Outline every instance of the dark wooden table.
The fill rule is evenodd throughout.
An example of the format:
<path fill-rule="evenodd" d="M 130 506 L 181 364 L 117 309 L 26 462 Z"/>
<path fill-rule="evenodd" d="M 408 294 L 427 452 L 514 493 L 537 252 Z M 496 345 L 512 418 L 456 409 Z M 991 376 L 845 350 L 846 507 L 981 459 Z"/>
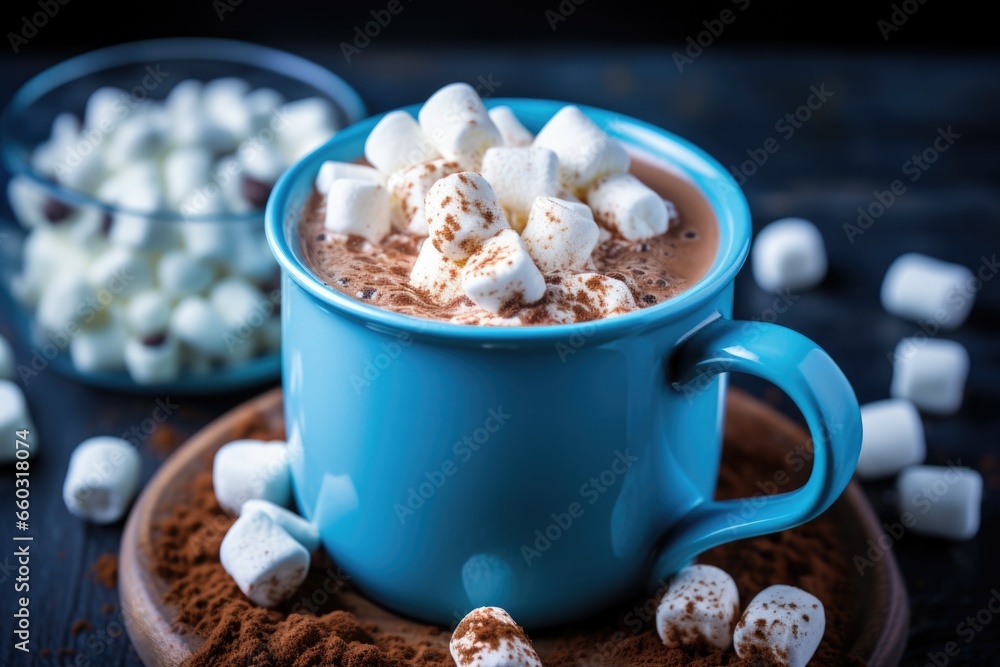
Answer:
<path fill-rule="evenodd" d="M 790 297 L 788 307 L 774 308 L 774 297 L 758 290 L 745 269 L 737 282 L 737 316 L 774 320 L 814 338 L 843 367 L 863 403 L 887 397 L 891 371 L 887 356 L 899 339 L 918 331 L 917 325 L 885 315 L 877 299 L 881 278 L 893 258 L 906 251 L 922 252 L 975 269 L 995 263 L 1000 244 L 1000 120 L 1000 61 L 941 55 L 887 54 L 845 55 L 828 52 L 737 52 L 715 45 L 679 71 L 669 50 L 406 50 L 370 49 L 347 64 L 333 44 L 323 48 L 291 47 L 333 69 L 357 89 L 373 112 L 421 101 L 444 83 L 461 80 L 491 88 L 494 96 L 554 98 L 613 109 L 669 129 L 689 139 L 741 174 L 757 226 L 789 214 L 809 218 L 821 227 L 831 262 L 830 276 L 820 288 Z M 139 662 L 123 631 L 116 592 L 102 587 L 88 573 L 98 555 L 116 550 L 122 526 L 96 527 L 71 518 L 61 500 L 61 486 L 71 448 L 87 436 L 126 433 L 152 415 L 156 399 L 89 389 L 48 370 L 32 381 L 27 390 L 43 453 L 32 466 L 31 659 L 15 650 L 9 630 L 0 639 L 0 665 L 131 665 Z M 891 545 L 907 579 L 912 603 L 912 625 L 904 665 L 979 665 L 1000 663 L 1000 625 L 986 605 L 1000 594 L 1000 543 L 996 538 L 1000 488 L 1000 280 L 986 281 L 967 325 L 947 336 L 965 344 L 973 361 L 963 409 L 956 417 L 925 419 L 930 463 L 960 462 L 984 472 L 983 527 L 976 539 L 955 544 L 907 534 Z M 183 437 L 259 391 L 253 389 L 212 399 L 169 396 L 176 408 L 165 424 Z M 0 60 L 0 101 L 5 102 L 18 85 L 56 60 L 28 55 Z M 867 208 L 899 178 L 907 190 L 853 242 L 844 226 L 857 224 L 859 207 Z M 949 127 L 958 137 L 916 180 L 906 162 L 925 151 Z M 0 557 L 0 610 L 9 629 L 15 571 L 10 547 Z M 871 500 L 886 523 L 897 519 L 891 482 L 865 485 Z M 141 442 L 147 479 L 163 460 L 149 442 Z M 738 383 L 796 413 L 775 391 L 739 379 Z M 13 504 L 13 473 L 4 468 L 2 502 Z M 0 523 L 2 544 L 12 545 L 13 517 Z M 11 336 L 9 305 L 0 309 L 0 333 Z M 74 635 L 70 629 L 79 618 L 94 625 Z M 761 149 L 771 137 L 779 148 L 762 159 Z M 19 340 L 16 353 L 22 362 L 31 354 Z M 787 121 L 798 112 L 804 121 Z"/>

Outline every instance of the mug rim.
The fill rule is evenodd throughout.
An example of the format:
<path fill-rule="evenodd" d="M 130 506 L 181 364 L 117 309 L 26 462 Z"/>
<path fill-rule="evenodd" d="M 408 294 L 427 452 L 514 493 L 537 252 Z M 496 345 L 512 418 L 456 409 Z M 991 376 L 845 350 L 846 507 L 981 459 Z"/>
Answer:
<path fill-rule="evenodd" d="M 331 139 L 287 170 L 276 183 L 265 209 L 265 233 L 270 248 L 284 274 L 315 299 L 337 313 L 351 317 L 377 329 L 454 342 L 502 346 L 506 344 L 550 343 L 576 336 L 609 339 L 630 334 L 677 319 L 702 306 L 732 283 L 749 254 L 751 230 L 749 206 L 739 186 L 723 166 L 698 146 L 658 126 L 619 113 L 584 105 L 536 98 L 496 98 L 483 101 L 487 107 L 509 106 L 524 123 L 524 115 L 551 117 L 564 106 L 576 106 L 604 130 L 623 143 L 630 154 L 641 153 L 695 186 L 713 208 L 718 226 L 719 245 L 711 267 L 694 285 L 664 302 L 624 314 L 579 323 L 521 326 L 484 326 L 452 323 L 398 313 L 359 301 L 328 286 L 307 267 L 297 251 L 298 233 L 292 234 L 297 246 L 293 249 L 285 232 L 288 203 L 303 179 L 314 181 L 321 164 L 328 160 L 351 161 L 361 156 L 346 154 L 344 146 L 353 141 L 363 141 L 383 116 L 394 111 L 406 111 L 415 117 L 422 104 L 413 104 L 370 117 L 337 132 Z M 298 230 L 298 218 L 290 228 Z"/>

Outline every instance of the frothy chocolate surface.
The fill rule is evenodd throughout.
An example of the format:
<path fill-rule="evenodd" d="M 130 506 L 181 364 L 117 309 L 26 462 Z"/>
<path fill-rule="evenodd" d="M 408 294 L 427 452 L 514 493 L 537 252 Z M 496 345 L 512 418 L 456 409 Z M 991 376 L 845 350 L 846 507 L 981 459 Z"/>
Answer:
<path fill-rule="evenodd" d="M 512 309 L 497 316 L 478 307 L 466 296 L 447 303 L 438 303 L 432 295 L 409 284 L 409 275 L 424 237 L 398 232 L 392 234 L 376 246 L 359 237 L 342 237 L 328 233 L 324 226 L 325 204 L 323 196 L 314 192 L 304 211 L 300 226 L 300 243 L 308 266 L 326 285 L 348 296 L 404 315 L 469 324 L 494 325 L 538 325 L 555 323 L 547 309 L 546 300 Z M 695 284 L 708 270 L 715 258 L 719 241 L 718 225 L 710 205 L 701 193 L 687 181 L 650 162 L 638 160 L 633 156 L 631 172 L 675 206 L 678 215 L 666 233 L 644 242 L 632 242 L 615 236 L 598 245 L 592 256 L 597 272 L 627 282 L 639 308 L 646 308 L 670 299 Z M 579 308 L 575 321 L 586 321 L 600 316 Z M 545 274 L 546 283 L 559 284 L 566 274 Z"/>

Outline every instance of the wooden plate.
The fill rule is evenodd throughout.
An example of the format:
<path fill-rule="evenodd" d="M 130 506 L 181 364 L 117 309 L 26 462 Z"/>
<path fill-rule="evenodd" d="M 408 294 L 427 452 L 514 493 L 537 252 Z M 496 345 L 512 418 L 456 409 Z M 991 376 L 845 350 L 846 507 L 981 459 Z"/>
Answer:
<path fill-rule="evenodd" d="M 154 521 L 182 501 L 183 482 L 210 468 L 215 450 L 236 437 L 238 426 L 253 418 L 278 430 L 283 429 L 282 394 L 277 388 L 229 412 L 195 435 L 164 464 L 148 485 L 130 514 L 121 545 L 119 587 L 126 627 L 140 657 L 149 667 L 174 667 L 189 657 L 200 641 L 193 633 L 179 634 L 173 627 L 175 612 L 162 602 L 168 584 L 151 568 L 152 532 Z M 895 559 L 890 551 L 870 568 L 863 579 L 851 576 L 856 613 L 852 615 L 851 653 L 866 656 L 869 666 L 897 666 L 905 646 L 909 616 L 906 591 Z M 727 405 L 727 432 L 749 434 L 776 458 L 809 440 L 802 429 L 766 405 L 737 390 L 730 390 Z M 852 482 L 841 498 L 828 511 L 835 524 L 844 528 L 841 538 L 848 553 L 866 553 L 869 539 L 876 540 L 883 531 L 857 482 Z M 426 627 L 392 614 L 353 592 L 349 592 L 351 611 L 362 620 L 375 622 L 380 629 L 409 639 L 427 641 Z M 437 639 L 446 648 L 449 635 L 443 632 Z M 544 656 L 545 638 L 535 644 Z"/>

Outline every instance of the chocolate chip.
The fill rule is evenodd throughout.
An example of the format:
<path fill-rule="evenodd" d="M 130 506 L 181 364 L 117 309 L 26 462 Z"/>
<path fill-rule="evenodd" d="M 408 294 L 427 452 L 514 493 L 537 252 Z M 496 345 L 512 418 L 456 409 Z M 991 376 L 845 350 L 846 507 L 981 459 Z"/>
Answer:
<path fill-rule="evenodd" d="M 43 213 L 48 221 L 55 224 L 64 221 L 74 210 L 64 202 L 52 197 L 48 197 L 43 206 Z"/>
<path fill-rule="evenodd" d="M 638 247 L 639 251 L 644 252 L 648 252 L 651 248 L 651 246 L 647 243 L 643 243 Z"/>
<path fill-rule="evenodd" d="M 273 186 L 248 176 L 244 176 L 242 180 L 241 187 L 242 195 L 250 204 L 259 209 L 263 209 L 265 206 Z"/>
<path fill-rule="evenodd" d="M 692 239 L 697 238 L 698 234 L 694 231 L 690 230 L 684 233 L 684 238 L 688 239 Z"/>
<path fill-rule="evenodd" d="M 369 300 L 375 295 L 376 291 L 374 288 L 366 288 L 358 293 L 359 298 L 363 300 Z"/>
<path fill-rule="evenodd" d="M 645 303 L 649 304 L 653 304 L 657 303 L 657 299 L 654 295 L 650 294 L 646 294 L 642 296 L 641 300 Z"/>
<path fill-rule="evenodd" d="M 166 342 L 166 335 L 161 332 L 157 332 L 142 338 L 142 345 L 149 347 L 158 347 Z"/>

